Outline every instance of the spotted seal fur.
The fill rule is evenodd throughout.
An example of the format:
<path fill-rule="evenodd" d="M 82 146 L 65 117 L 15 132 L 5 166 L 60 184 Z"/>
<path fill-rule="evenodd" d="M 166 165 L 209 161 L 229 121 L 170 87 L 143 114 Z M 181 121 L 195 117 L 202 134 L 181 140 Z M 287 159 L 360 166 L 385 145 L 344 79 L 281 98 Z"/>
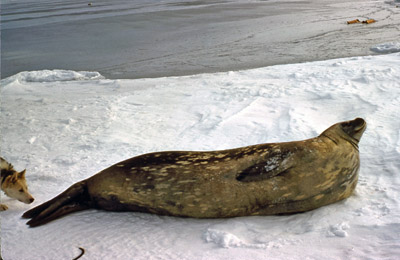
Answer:
<path fill-rule="evenodd" d="M 366 127 L 366 122 L 359 117 L 354 120 L 338 123 L 330 127 L 317 137 L 301 141 L 261 144 L 226 150 L 202 152 L 186 151 L 158 152 L 141 155 L 118 163 L 85 180 L 78 182 L 53 199 L 26 212 L 23 217 L 32 219 L 27 223 L 32 227 L 44 224 L 69 213 L 90 208 L 94 208 L 113 211 L 134 211 L 185 217 L 204 218 L 221 218 L 252 215 L 265 215 L 303 212 L 345 199 L 351 195 L 356 186 L 360 164 L 358 146 L 361 137 Z"/>

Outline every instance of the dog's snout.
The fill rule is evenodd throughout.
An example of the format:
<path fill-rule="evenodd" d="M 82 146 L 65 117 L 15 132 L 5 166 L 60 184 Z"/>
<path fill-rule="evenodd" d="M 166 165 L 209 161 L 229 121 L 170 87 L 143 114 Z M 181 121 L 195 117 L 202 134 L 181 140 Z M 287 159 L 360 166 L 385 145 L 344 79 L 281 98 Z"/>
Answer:
<path fill-rule="evenodd" d="M 30 202 L 28 203 L 32 203 L 34 200 L 34 198 L 30 198 L 29 200 Z"/>

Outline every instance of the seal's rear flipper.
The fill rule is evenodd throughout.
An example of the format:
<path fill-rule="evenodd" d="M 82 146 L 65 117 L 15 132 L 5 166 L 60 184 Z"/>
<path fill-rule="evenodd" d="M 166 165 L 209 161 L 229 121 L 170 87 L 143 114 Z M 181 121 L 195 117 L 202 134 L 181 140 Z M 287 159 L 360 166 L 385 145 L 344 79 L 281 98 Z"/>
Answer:
<path fill-rule="evenodd" d="M 32 218 L 27 224 L 33 227 L 41 225 L 67 214 L 74 212 L 83 210 L 89 208 L 89 199 L 86 186 L 86 182 L 82 181 L 73 185 L 65 191 L 53 199 L 42 204 L 24 213 L 22 217 L 25 218 Z"/>
<path fill-rule="evenodd" d="M 34 227 L 42 225 L 47 223 L 62 216 L 66 215 L 70 213 L 84 210 L 89 208 L 88 206 L 79 204 L 72 203 L 64 206 L 58 209 L 54 212 L 49 215 L 46 216 L 41 218 L 33 218 L 29 221 L 27 223 L 30 227 Z"/>

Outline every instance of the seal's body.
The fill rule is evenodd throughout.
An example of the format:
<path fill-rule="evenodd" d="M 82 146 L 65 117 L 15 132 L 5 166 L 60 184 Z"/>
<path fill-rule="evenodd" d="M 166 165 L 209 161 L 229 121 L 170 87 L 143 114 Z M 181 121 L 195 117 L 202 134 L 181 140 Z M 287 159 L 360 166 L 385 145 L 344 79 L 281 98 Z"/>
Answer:
<path fill-rule="evenodd" d="M 333 125 L 316 138 L 292 142 L 263 144 L 227 150 L 204 152 L 159 152 L 141 155 L 116 164 L 83 181 L 77 183 L 55 198 L 25 213 L 23 217 L 32 218 L 27 224 L 34 226 L 43 224 L 68 213 L 89 208 L 96 208 L 115 211 L 137 211 L 176 216 L 202 218 L 216 218 L 252 215 L 266 215 L 301 212 L 314 209 L 346 198 L 351 195 L 356 186 L 360 162 L 358 148 L 358 143 L 366 127 L 366 122 L 362 118 Z"/>

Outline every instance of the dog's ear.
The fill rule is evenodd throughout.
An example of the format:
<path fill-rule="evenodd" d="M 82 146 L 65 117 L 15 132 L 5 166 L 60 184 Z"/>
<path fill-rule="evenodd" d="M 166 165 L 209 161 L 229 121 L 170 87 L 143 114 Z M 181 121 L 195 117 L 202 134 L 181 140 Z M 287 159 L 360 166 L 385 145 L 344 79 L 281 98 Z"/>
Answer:
<path fill-rule="evenodd" d="M 15 184 L 18 180 L 18 172 L 15 172 L 13 175 L 9 176 L 9 181 L 13 184 Z"/>
<path fill-rule="evenodd" d="M 22 179 L 25 178 L 26 169 L 24 169 L 24 170 L 18 173 L 17 172 L 17 177 L 18 179 Z"/>

